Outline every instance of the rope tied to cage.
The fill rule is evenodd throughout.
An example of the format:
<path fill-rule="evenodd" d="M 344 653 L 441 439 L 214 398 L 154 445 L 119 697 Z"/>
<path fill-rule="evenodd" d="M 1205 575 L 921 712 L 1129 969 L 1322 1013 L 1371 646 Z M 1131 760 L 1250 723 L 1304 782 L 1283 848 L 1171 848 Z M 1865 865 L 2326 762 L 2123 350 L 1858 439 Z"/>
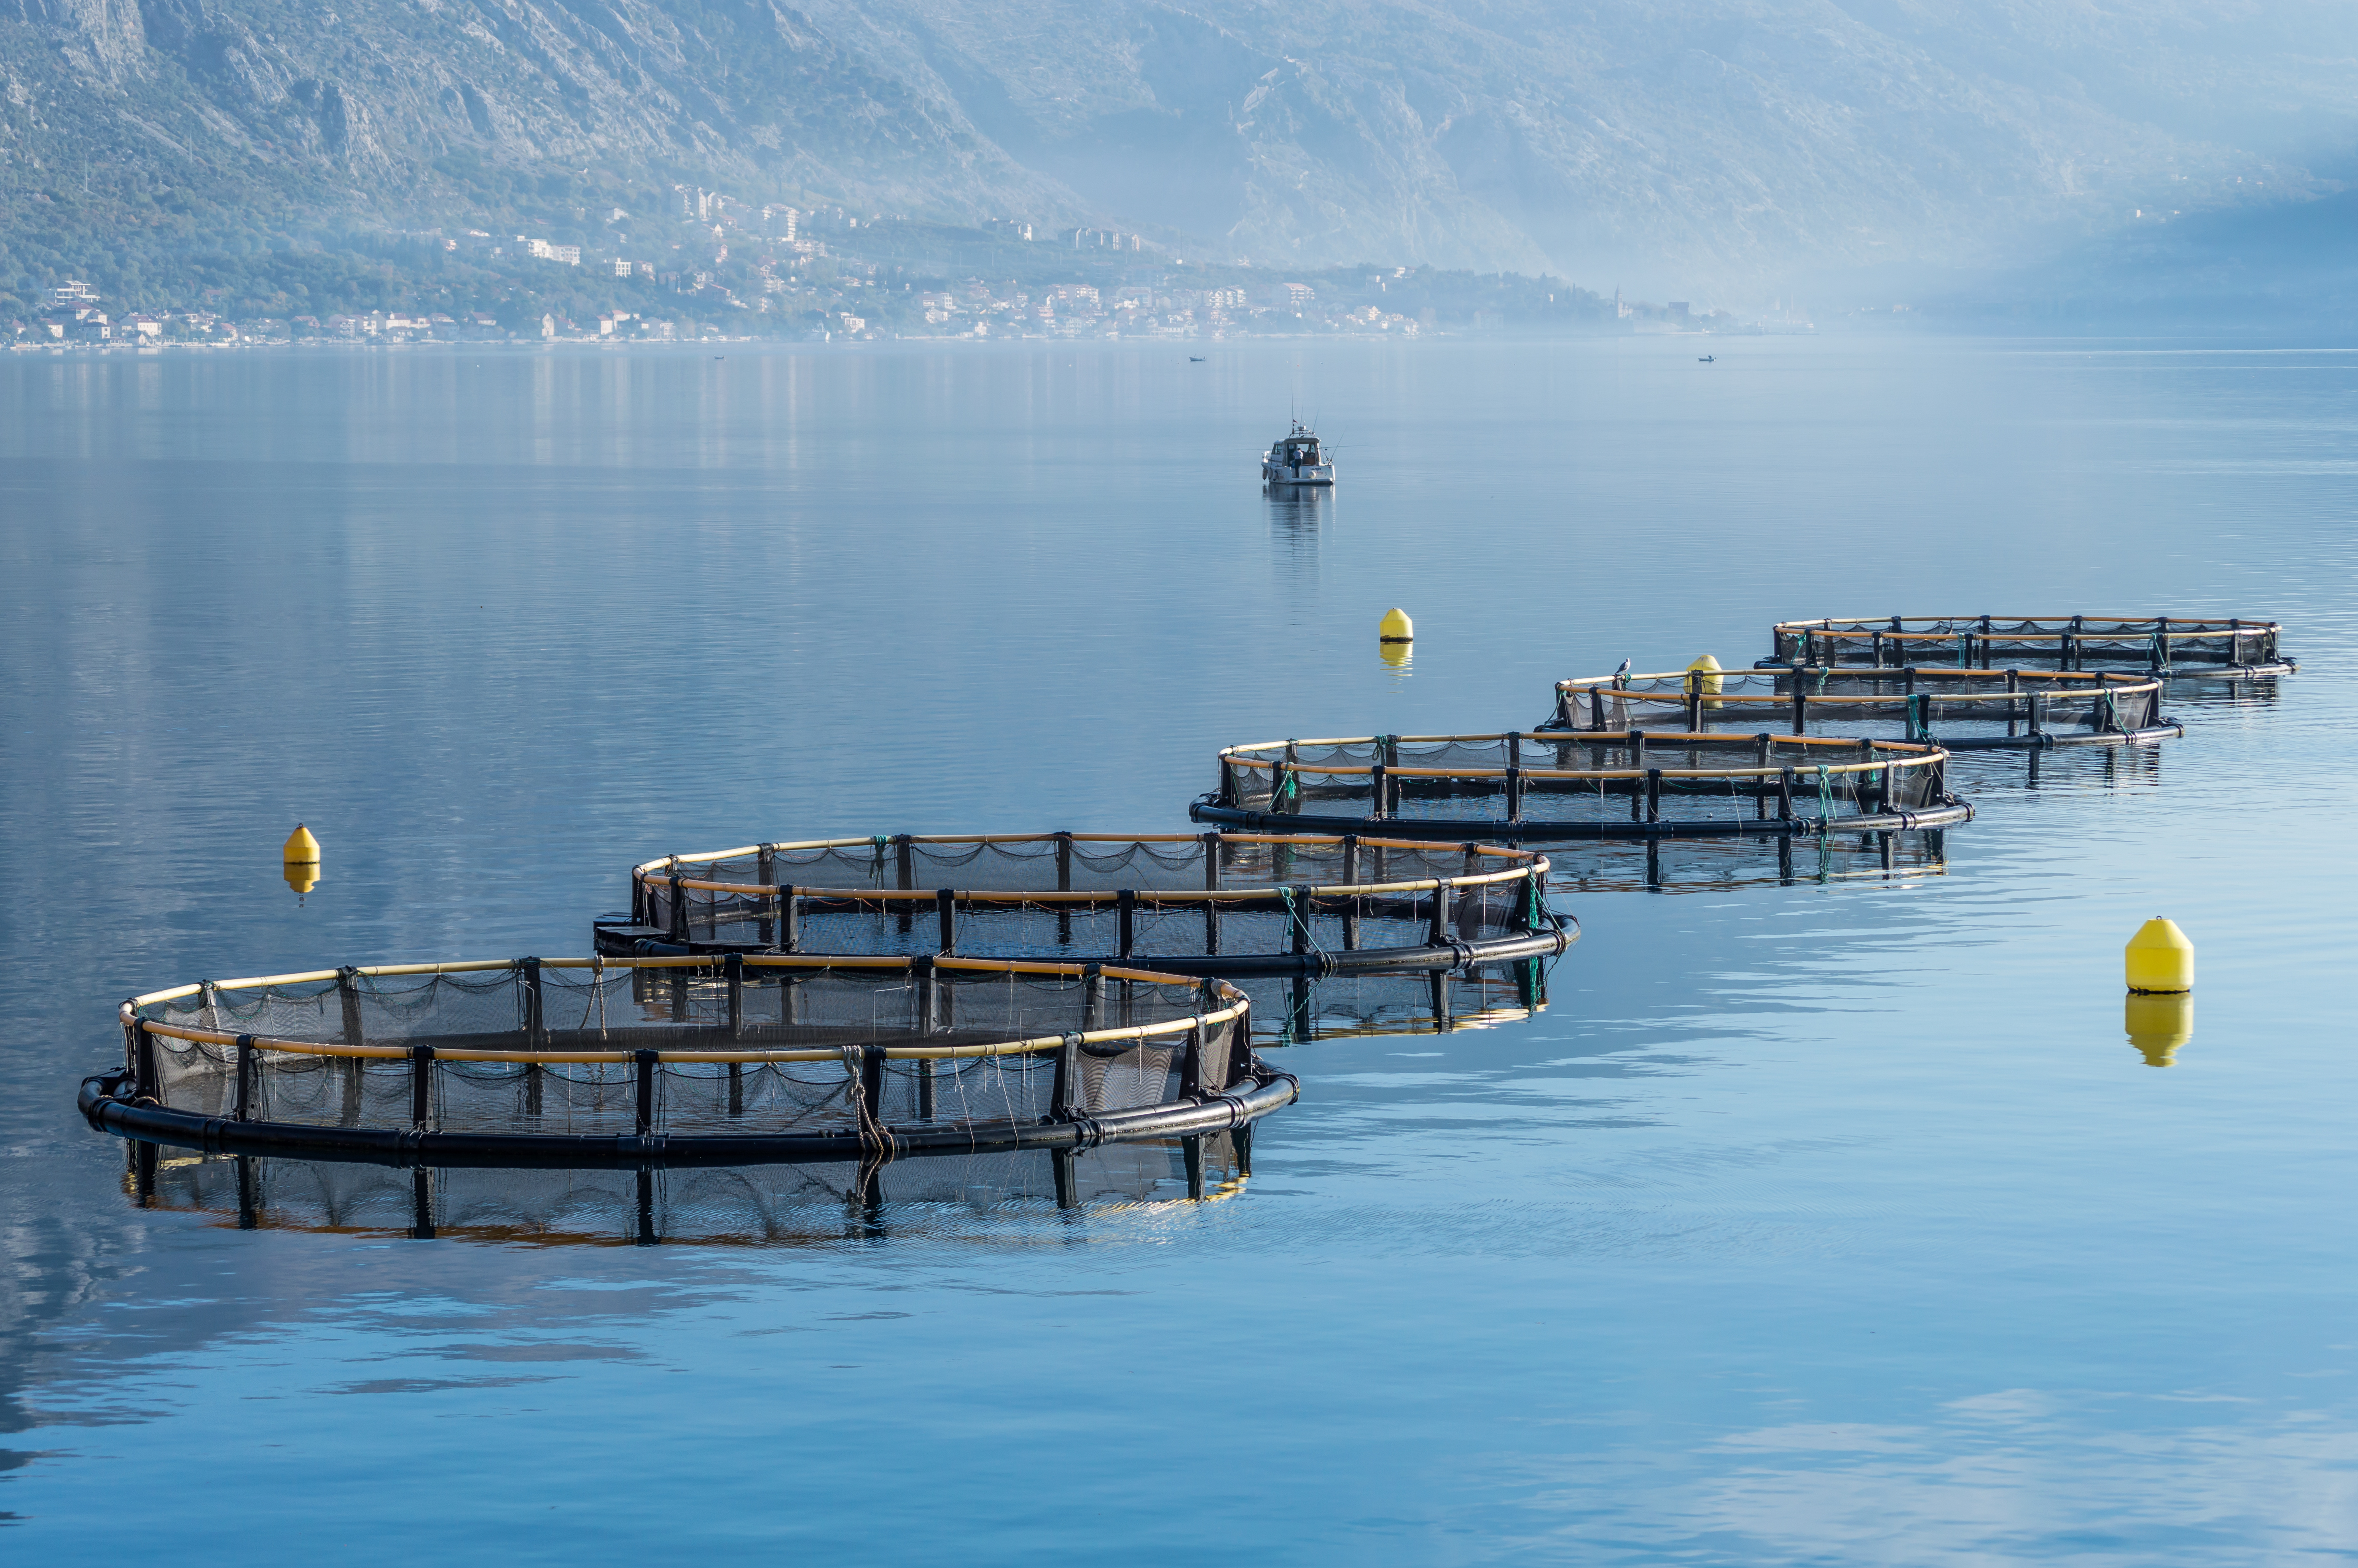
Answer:
<path fill-rule="evenodd" d="M 1328 955 L 1317 941 L 1312 912 L 1296 909 L 1295 892 L 1292 887 L 1281 886 L 1278 891 L 1285 907 L 1287 920 L 1286 932 L 1289 938 L 1297 926 L 1301 929 L 1307 950 L 1320 958 L 1322 970 L 1327 967 Z"/>
<path fill-rule="evenodd" d="M 845 1043 L 839 1048 L 847 1074 L 845 1090 L 848 1102 L 852 1108 L 862 1145 L 877 1152 L 880 1162 L 890 1162 L 893 1153 L 891 1141 L 869 1098 L 865 1076 L 866 1046 L 853 1043 Z"/>
<path fill-rule="evenodd" d="M 1833 815 L 1833 806 L 1831 778 L 1828 766 L 1822 763 L 1816 765 L 1816 771 L 1821 816 L 1821 836 L 1829 831 Z"/>

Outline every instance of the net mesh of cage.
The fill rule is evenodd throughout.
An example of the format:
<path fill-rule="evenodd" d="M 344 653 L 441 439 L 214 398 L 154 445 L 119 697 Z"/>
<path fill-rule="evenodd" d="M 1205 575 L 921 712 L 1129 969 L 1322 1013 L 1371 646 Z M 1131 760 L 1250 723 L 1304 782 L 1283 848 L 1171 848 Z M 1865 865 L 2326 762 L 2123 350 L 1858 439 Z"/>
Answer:
<path fill-rule="evenodd" d="M 1020 836 L 912 837 L 771 844 L 669 858 L 633 868 L 632 923 L 599 923 L 600 947 L 615 952 L 722 948 L 858 954 L 946 953 L 1068 961 L 1079 955 L 1224 973 L 1463 963 L 1560 952 L 1568 941 L 1567 924 L 1546 905 L 1546 858 L 1508 847 L 1358 837 L 1219 834 L 1134 837 L 1056 833 Z"/>
<path fill-rule="evenodd" d="M 1906 616 L 1826 619 L 1779 622 L 1772 630 L 1772 653 L 1762 665 L 1926 665 L 1946 662 L 1962 668 L 1992 668 L 2031 663 L 2072 669 L 2123 667 L 2197 673 L 2288 673 L 2296 665 L 2279 651 L 2280 625 L 2271 621 L 2233 617 L 2117 617 L 2071 615 L 2007 617 Z"/>
<path fill-rule="evenodd" d="M 1934 743 L 1952 751 L 2150 741 L 2183 732 L 2159 711 L 2164 684 L 2157 677 L 2106 671 L 1818 666 L 1790 670 L 1690 671 L 1572 678 L 1557 683 L 1555 708 L 1542 727 L 1546 731 L 1620 731 L 1660 726 L 1736 732 L 1768 730 L 1855 739 L 1872 734 Z"/>
<path fill-rule="evenodd" d="M 378 1163 L 167 1151 L 135 1141 L 126 1154 L 125 1194 L 141 1208 L 203 1214 L 240 1227 L 411 1236 L 546 1245 L 607 1245 L 653 1242 L 742 1244 L 925 1233 L 954 1237 L 980 1217 L 990 1217 L 985 1235 L 1002 1241 L 1009 1218 L 1092 1206 L 1129 1208 L 1234 1195 L 1249 1176 L 1248 1129 L 1184 1138 L 1104 1144 L 1076 1152 L 1011 1149 L 909 1156 L 888 1164 L 858 1160 L 676 1169 L 396 1166 Z"/>
<path fill-rule="evenodd" d="M 1283 741 L 1230 748 L 1221 753 L 1218 788 L 1191 808 L 1199 820 L 1329 827 L 1342 821 L 1374 821 L 1386 832 L 1559 838 L 1767 833 L 1932 826 L 1968 817 L 1971 810 L 1945 790 L 1946 752 L 1934 745 L 1889 740 L 1632 730 L 1622 734 L 1555 731 L 1444 736 L 1387 736 Z"/>
<path fill-rule="evenodd" d="M 233 1140 L 259 1128 L 433 1133 L 446 1150 L 470 1137 L 494 1140 L 849 1138 L 858 1146 L 892 1149 L 1021 1134 L 1024 1128 L 1115 1118 L 1141 1136 L 1156 1130 L 1154 1117 L 1269 1087 L 1249 1050 L 1249 1001 L 1228 983 L 1126 968 L 939 959 L 824 959 L 733 955 L 709 959 L 539 959 L 349 969 L 178 987 L 125 1002 L 126 1079 L 101 1099 L 140 1114 L 93 1118 L 119 1130 L 221 1121 L 207 1138 Z"/>

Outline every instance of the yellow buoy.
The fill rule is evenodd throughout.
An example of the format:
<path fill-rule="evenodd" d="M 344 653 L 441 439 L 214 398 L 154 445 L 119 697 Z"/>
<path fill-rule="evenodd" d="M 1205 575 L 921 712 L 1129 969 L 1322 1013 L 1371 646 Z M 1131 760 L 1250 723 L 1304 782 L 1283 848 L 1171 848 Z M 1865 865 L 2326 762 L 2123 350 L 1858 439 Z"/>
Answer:
<path fill-rule="evenodd" d="M 2140 993 L 2176 993 L 2191 991 L 2194 971 L 2194 946 L 2171 920 L 2156 916 L 2143 925 L 2126 945 L 2125 951 L 2125 979 L 2129 991 Z"/>
<path fill-rule="evenodd" d="M 1387 611 L 1379 623 L 1379 641 L 1386 643 L 1408 643 L 1413 640 L 1412 622 L 1406 612 L 1397 606 Z"/>
<path fill-rule="evenodd" d="M 297 827 L 286 841 L 282 852 L 282 872 L 288 885 L 300 895 L 307 893 L 319 881 L 321 850 L 318 839 L 299 822 Z"/>
<path fill-rule="evenodd" d="M 1690 674 L 1699 674 L 1701 678 L 1695 684 L 1702 694 L 1708 697 L 1715 697 L 1723 692 L 1722 666 L 1713 654 L 1705 654 L 1685 667 Z M 1714 701 L 1705 701 L 1704 708 L 1716 709 L 1720 705 Z"/>
<path fill-rule="evenodd" d="M 2125 998 L 2124 1028 L 2130 1044 L 2142 1054 L 2148 1066 L 2172 1066 L 2176 1051 L 2190 1041 L 2193 1026 L 2193 1005 L 2190 992 L 2169 993 L 2132 993 Z"/>

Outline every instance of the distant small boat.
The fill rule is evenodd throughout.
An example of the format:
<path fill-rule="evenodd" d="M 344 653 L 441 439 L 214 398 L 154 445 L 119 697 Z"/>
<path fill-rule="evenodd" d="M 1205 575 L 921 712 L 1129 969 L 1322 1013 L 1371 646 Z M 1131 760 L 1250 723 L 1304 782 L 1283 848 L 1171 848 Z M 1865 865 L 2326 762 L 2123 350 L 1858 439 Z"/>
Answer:
<path fill-rule="evenodd" d="M 1189 356 L 1189 362 L 1206 362 L 1204 356 Z"/>
<path fill-rule="evenodd" d="M 1711 363 L 1715 362 L 1715 355 L 1706 355 L 1704 356 L 1700 356 L 1697 362 L 1707 363 Z"/>
<path fill-rule="evenodd" d="M 1325 460 L 1317 435 L 1294 420 L 1289 435 L 1272 445 L 1261 459 L 1264 486 L 1333 486 L 1336 481 L 1333 462 Z"/>

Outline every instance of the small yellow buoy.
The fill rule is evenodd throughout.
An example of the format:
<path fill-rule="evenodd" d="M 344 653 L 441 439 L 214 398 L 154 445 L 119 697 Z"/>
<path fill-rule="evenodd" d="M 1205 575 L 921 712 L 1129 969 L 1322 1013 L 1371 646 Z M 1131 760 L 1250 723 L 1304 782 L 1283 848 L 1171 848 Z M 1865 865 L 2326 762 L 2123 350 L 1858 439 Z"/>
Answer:
<path fill-rule="evenodd" d="M 1389 643 L 1404 643 L 1413 641 L 1412 622 L 1406 612 L 1397 606 L 1386 611 L 1379 623 L 1379 641 Z"/>
<path fill-rule="evenodd" d="M 2130 1044 L 2141 1054 L 2148 1065 L 2162 1067 L 2172 1065 L 2176 1051 L 2190 1041 L 2193 1025 L 2193 1005 L 2190 992 L 2161 993 L 2132 993 L 2125 998 L 2124 1028 Z"/>
<path fill-rule="evenodd" d="M 318 840 L 303 824 L 299 824 L 284 844 L 282 856 L 282 873 L 288 885 L 300 895 L 308 893 L 319 881 L 321 849 Z"/>
<path fill-rule="evenodd" d="M 2171 920 L 2157 916 L 2144 924 L 2126 945 L 2124 955 L 2127 989 L 2138 993 L 2177 993 L 2191 991 L 2194 970 L 2193 945 Z"/>
<path fill-rule="evenodd" d="M 1722 666 L 1714 655 L 1705 654 L 1685 667 L 1690 674 L 1700 674 L 1701 679 L 1696 683 L 1701 693 L 1707 697 L 1715 697 L 1723 692 Z M 1715 709 L 1721 705 L 1714 701 L 1705 701 L 1704 708 Z"/>

